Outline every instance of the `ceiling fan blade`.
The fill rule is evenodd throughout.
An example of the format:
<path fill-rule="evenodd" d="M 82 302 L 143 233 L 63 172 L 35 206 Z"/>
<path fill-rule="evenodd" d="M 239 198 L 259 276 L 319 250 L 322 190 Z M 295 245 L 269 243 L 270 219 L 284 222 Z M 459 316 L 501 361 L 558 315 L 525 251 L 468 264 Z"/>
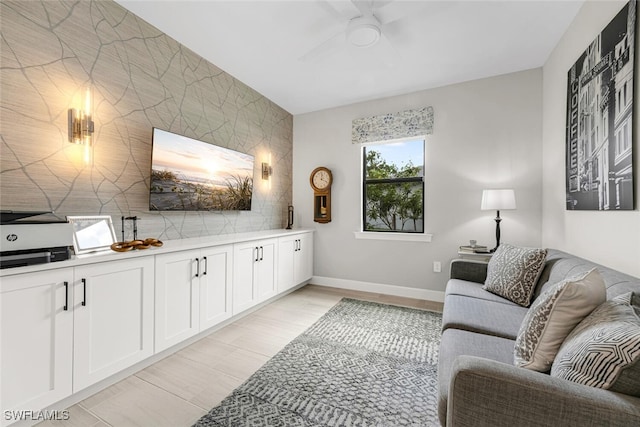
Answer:
<path fill-rule="evenodd" d="M 324 11 L 338 22 L 344 22 L 345 18 L 342 13 L 335 8 L 329 1 L 325 0 L 316 0 L 315 2 L 317 6 L 318 6 Z"/>
<path fill-rule="evenodd" d="M 351 0 L 352 5 L 358 10 L 361 16 L 376 15 L 377 17 L 377 10 L 385 7 L 390 4 L 394 2 L 394 0 Z"/>
<path fill-rule="evenodd" d="M 381 37 L 376 46 L 378 52 L 376 56 L 379 56 L 379 59 L 382 64 L 389 68 L 393 67 L 400 63 L 402 57 L 399 51 L 395 47 L 393 43 L 389 37 L 382 31 Z"/>
<path fill-rule="evenodd" d="M 344 31 L 340 31 L 340 32 L 318 45 L 307 52 L 303 55 L 299 57 L 299 61 L 306 62 L 317 60 L 328 55 L 337 50 L 343 47 L 345 42 L 344 37 Z"/>
<path fill-rule="evenodd" d="M 372 1 L 368 0 L 351 0 L 351 2 L 360 13 L 363 16 L 367 16 L 373 13 L 373 8 Z"/>
<path fill-rule="evenodd" d="M 353 18 L 359 16 L 360 12 L 356 5 L 350 1 L 338 1 L 318 0 L 314 2 L 328 14 L 332 16 L 337 22 L 343 23 L 348 20 Z"/>

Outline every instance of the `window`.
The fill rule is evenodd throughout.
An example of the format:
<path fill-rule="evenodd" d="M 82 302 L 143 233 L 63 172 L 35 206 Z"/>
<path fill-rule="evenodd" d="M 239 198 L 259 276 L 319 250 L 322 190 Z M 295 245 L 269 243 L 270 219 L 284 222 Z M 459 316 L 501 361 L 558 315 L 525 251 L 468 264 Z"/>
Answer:
<path fill-rule="evenodd" d="M 628 119 L 620 126 L 619 126 L 615 136 L 616 137 L 615 146 L 615 152 L 616 162 L 620 161 L 631 153 L 631 132 L 630 119 Z"/>
<path fill-rule="evenodd" d="M 365 145 L 362 149 L 363 179 L 363 197 L 362 201 L 363 221 L 363 231 L 370 232 L 424 233 L 424 139 L 414 139 L 416 138 L 386 143 L 378 143 Z"/>
<path fill-rule="evenodd" d="M 621 102 L 622 98 L 621 97 L 621 90 L 618 90 L 616 96 L 617 107 L 616 114 L 618 114 L 622 111 Z"/>

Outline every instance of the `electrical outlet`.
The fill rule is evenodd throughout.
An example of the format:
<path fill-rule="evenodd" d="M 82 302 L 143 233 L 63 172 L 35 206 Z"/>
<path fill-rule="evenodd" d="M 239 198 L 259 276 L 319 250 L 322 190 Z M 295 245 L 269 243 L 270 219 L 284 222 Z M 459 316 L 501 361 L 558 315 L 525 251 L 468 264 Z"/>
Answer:
<path fill-rule="evenodd" d="M 441 271 L 441 262 L 439 261 L 434 261 L 433 264 L 433 271 L 437 273 L 440 273 Z"/>

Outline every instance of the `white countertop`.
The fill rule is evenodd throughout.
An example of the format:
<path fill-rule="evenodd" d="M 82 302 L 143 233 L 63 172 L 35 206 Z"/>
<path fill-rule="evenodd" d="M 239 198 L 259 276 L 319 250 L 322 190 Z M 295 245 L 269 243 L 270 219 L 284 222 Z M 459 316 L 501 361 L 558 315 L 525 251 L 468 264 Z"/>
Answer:
<path fill-rule="evenodd" d="M 217 246 L 261 239 L 274 238 L 315 231 L 313 229 L 276 229 L 251 232 L 217 235 L 171 240 L 163 240 L 163 247 L 152 247 L 148 249 L 123 252 L 117 252 L 109 250 L 81 255 L 74 255 L 68 260 L 20 267 L 0 269 L 0 277 L 10 276 L 19 274 L 85 265 L 100 262 L 116 261 L 145 256 L 196 249 L 212 246 Z"/>

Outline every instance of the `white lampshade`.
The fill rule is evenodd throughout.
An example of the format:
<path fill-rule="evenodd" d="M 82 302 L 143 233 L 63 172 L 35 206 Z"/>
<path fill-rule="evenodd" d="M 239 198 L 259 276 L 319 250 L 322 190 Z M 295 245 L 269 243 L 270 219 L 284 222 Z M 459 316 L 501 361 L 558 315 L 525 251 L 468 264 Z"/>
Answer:
<path fill-rule="evenodd" d="M 481 210 L 509 210 L 516 209 L 515 194 L 513 189 L 486 189 L 488 190 L 483 190 L 481 206 Z"/>

